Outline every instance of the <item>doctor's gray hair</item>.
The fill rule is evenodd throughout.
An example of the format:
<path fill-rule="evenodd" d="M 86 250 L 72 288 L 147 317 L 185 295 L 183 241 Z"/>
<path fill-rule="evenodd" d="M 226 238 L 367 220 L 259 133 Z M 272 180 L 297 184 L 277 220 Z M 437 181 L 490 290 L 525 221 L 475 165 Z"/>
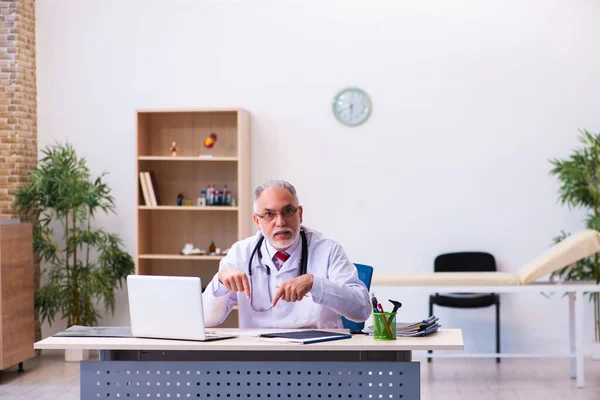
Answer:
<path fill-rule="evenodd" d="M 262 193 L 267 189 L 271 188 L 284 189 L 289 191 L 293 196 L 299 204 L 299 200 L 294 186 L 287 182 L 282 180 L 270 180 L 255 188 L 254 212 L 258 212 L 258 200 Z"/>

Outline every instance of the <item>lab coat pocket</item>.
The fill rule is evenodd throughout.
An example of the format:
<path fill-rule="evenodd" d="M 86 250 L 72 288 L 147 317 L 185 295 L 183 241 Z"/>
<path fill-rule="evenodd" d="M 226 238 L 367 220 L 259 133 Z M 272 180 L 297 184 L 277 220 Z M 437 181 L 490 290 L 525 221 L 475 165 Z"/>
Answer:
<path fill-rule="evenodd" d="M 296 326 L 300 327 L 309 328 L 315 328 L 319 327 L 320 317 L 323 311 L 323 306 L 320 305 L 313 302 L 311 298 L 306 298 L 301 301 L 296 303 L 295 304 L 295 309 L 293 313 Z"/>

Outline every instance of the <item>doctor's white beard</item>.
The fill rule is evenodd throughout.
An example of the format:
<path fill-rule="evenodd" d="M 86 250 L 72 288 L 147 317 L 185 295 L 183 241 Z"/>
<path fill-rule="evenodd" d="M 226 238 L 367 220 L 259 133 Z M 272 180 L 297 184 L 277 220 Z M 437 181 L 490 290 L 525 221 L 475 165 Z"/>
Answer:
<path fill-rule="evenodd" d="M 282 228 L 272 232 L 270 236 L 267 239 L 273 248 L 279 251 L 283 251 L 289 248 L 294 242 L 299 234 L 299 229 L 296 233 L 290 228 Z M 292 237 L 288 240 L 284 241 L 275 242 L 274 237 L 279 233 L 291 233 Z"/>

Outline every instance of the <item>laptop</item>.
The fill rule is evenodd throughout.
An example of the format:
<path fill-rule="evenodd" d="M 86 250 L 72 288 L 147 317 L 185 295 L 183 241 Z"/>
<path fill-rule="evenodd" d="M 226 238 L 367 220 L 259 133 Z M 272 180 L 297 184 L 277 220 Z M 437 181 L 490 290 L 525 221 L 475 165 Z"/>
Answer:
<path fill-rule="evenodd" d="M 201 281 L 199 277 L 185 277 L 169 276 L 129 275 L 127 278 L 131 331 L 134 337 L 204 341 L 225 339 L 235 337 L 235 335 L 219 335 L 206 333 L 203 313 Z"/>

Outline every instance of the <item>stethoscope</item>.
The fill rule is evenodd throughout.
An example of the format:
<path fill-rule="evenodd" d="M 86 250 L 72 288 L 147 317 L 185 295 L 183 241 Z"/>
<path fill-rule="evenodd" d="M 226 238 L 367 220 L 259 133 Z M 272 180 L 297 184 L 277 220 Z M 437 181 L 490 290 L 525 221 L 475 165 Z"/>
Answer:
<path fill-rule="evenodd" d="M 268 280 L 270 280 L 271 271 L 269 266 L 261 264 L 262 257 L 262 253 L 260 249 L 264 240 L 264 236 L 261 235 L 251 254 L 248 264 L 248 274 L 250 277 L 250 305 L 254 311 L 261 312 L 269 311 L 272 307 L 267 309 L 261 308 L 257 310 L 253 305 L 253 283 L 252 260 L 256 254 L 258 257 L 259 263 L 258 267 L 264 267 L 266 271 Z M 306 236 L 305 232 L 301 228 L 300 233 L 302 242 L 300 266 L 300 276 L 307 273 L 308 247 Z M 268 284 L 268 288 L 270 303 L 272 303 L 273 299 L 270 285 Z"/>

